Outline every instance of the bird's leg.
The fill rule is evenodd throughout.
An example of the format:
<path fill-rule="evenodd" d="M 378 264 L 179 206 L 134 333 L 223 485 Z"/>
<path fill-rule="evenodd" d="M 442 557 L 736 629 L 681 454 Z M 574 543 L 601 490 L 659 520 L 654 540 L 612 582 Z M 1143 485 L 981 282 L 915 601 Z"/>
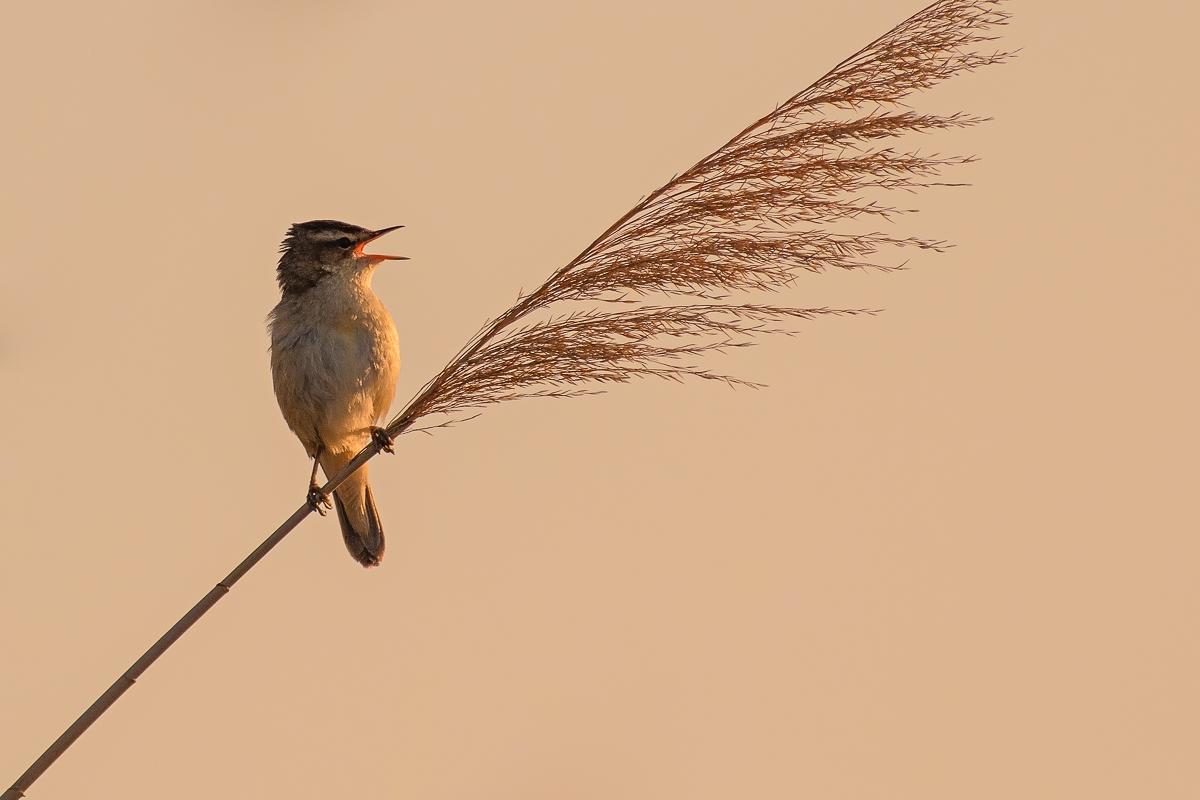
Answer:
<path fill-rule="evenodd" d="M 328 508 L 332 507 L 332 503 L 328 494 L 322 491 L 317 482 L 316 476 L 319 463 L 319 458 L 322 448 L 319 446 L 313 456 L 314 465 L 310 477 L 310 485 L 307 496 L 308 506 L 322 516 L 326 516 Z"/>
<path fill-rule="evenodd" d="M 384 428 L 373 426 L 370 429 L 371 436 L 374 443 L 378 445 L 380 450 L 394 455 L 394 438 Z"/>

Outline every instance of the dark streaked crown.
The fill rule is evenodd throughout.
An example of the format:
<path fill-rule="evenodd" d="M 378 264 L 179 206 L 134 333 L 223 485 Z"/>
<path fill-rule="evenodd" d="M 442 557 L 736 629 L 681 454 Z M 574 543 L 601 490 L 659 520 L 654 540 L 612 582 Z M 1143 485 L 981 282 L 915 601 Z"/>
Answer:
<path fill-rule="evenodd" d="M 335 220 L 315 220 L 291 225 L 280 247 L 281 256 L 277 269 L 279 285 L 284 294 L 302 294 L 310 289 L 326 276 L 336 271 L 338 265 L 352 258 L 352 251 L 357 245 L 373 236 L 374 232 L 366 228 Z"/>

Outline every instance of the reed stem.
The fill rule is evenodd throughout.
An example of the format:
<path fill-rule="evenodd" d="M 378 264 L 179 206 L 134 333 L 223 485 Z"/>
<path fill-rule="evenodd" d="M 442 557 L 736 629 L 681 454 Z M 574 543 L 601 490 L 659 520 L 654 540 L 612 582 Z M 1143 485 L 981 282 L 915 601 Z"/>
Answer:
<path fill-rule="evenodd" d="M 306 502 L 185 614 L 136 661 L 76 720 L 47 749 L 17 780 L 13 785 L 0 796 L 0 800 L 16 800 L 25 796 L 25 791 L 98 719 L 133 685 L 140 676 L 222 598 L 229 592 L 232 587 L 292 531 L 312 513 L 312 509 Z M 351 474 L 379 452 L 378 446 L 372 442 L 343 469 L 325 484 L 323 491 L 330 494 Z"/>

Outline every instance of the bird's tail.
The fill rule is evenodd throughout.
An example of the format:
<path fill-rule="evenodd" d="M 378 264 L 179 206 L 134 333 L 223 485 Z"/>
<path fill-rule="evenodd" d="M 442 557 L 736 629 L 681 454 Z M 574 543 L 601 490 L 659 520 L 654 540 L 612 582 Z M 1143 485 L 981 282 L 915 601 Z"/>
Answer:
<path fill-rule="evenodd" d="M 364 464 L 343 482 L 334 492 L 334 502 L 344 541 L 351 556 L 365 567 L 376 566 L 381 562 L 385 547 L 384 533 L 368 480 L 368 466 Z M 321 467 L 328 477 L 334 475 L 352 459 L 356 452 L 350 451 L 343 453 L 322 454 Z"/>

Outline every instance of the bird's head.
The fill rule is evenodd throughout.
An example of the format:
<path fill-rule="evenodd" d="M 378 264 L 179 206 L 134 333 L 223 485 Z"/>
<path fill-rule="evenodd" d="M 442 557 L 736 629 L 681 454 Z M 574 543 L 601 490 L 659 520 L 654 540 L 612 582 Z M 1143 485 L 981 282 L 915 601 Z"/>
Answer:
<path fill-rule="evenodd" d="M 336 220 L 316 220 L 292 225 L 281 245 L 281 256 L 278 267 L 278 281 L 284 294 L 302 294 L 328 276 L 339 273 L 369 271 L 382 262 L 388 260 L 406 260 L 406 257 L 363 253 L 363 248 L 367 243 L 403 226 L 396 226 L 375 230 L 371 230 Z"/>

